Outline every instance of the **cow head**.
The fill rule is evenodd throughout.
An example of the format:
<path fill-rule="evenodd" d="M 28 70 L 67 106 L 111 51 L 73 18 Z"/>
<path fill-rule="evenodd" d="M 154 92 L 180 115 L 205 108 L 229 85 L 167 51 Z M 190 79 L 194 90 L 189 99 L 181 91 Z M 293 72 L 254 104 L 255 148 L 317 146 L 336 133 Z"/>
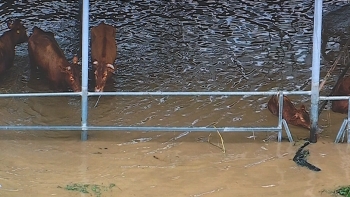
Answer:
<path fill-rule="evenodd" d="M 73 63 L 68 66 L 64 68 L 63 69 L 64 74 L 65 72 L 66 81 L 70 88 L 75 92 L 79 92 L 81 91 L 80 74 L 80 67 L 78 64 L 78 58 L 76 57 L 73 58 Z"/>
<path fill-rule="evenodd" d="M 300 126 L 305 128 L 310 129 L 310 127 L 311 123 L 309 114 L 306 110 L 304 105 L 303 105 L 298 109 L 296 110 L 294 115 L 291 117 L 290 122 L 295 125 Z"/>
<path fill-rule="evenodd" d="M 95 80 L 96 85 L 95 86 L 95 92 L 103 92 L 106 82 L 111 76 L 114 72 L 115 71 L 115 67 L 111 64 L 100 64 L 99 62 L 95 61 L 93 62 L 95 71 L 94 70 Z"/>
<path fill-rule="evenodd" d="M 16 19 L 15 21 L 9 21 L 7 22 L 8 28 L 13 32 L 14 39 L 17 45 L 18 44 L 28 41 L 28 37 L 27 34 L 26 29 L 23 25 L 20 20 Z"/>

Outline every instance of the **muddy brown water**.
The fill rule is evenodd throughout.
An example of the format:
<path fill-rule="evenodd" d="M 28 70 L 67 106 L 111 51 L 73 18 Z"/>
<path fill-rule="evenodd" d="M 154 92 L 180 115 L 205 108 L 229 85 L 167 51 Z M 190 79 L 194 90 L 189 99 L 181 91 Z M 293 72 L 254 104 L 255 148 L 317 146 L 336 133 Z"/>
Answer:
<path fill-rule="evenodd" d="M 227 153 L 223 154 L 220 149 L 206 142 L 209 133 L 195 132 L 105 132 L 91 131 L 87 142 L 80 142 L 80 131 L 0 131 L 0 196 L 93 196 L 63 189 L 67 185 L 73 183 L 108 185 L 113 183 L 117 186 L 103 192 L 102 196 L 272 196 L 331 196 L 327 191 L 348 183 L 349 170 L 348 144 L 332 144 L 345 115 L 331 112 L 328 108 L 321 114 L 319 124 L 323 131 L 318 142 L 309 146 L 310 153 L 309 162 L 323 170 L 317 173 L 296 165 L 292 159 L 303 138 L 309 137 L 306 130 L 290 125 L 293 138 L 298 141 L 295 146 L 285 140 L 281 143 L 263 141 L 271 132 L 222 133 Z M 313 1 L 280 1 L 264 3 L 253 1 L 208 2 L 192 1 L 108 1 L 104 4 L 91 0 L 90 25 L 96 25 L 102 20 L 117 27 L 118 57 L 116 63 L 119 69 L 108 91 L 236 91 L 309 90 L 311 73 L 310 54 L 312 45 Z M 89 98 L 89 125 L 153 126 L 206 126 L 214 124 L 219 127 L 226 126 L 276 126 L 277 120 L 266 108 L 267 96 L 192 96 L 132 97 L 128 96 L 110 97 L 101 97 L 96 108 L 97 97 Z M 6 30 L 5 21 L 10 18 L 21 18 L 30 33 L 35 25 L 47 31 L 52 31 L 69 60 L 79 51 L 78 3 L 74 1 L 53 1 L 49 3 L 44 1 L 1 1 L 0 6 L 1 33 Z M 0 125 L 80 125 L 81 102 L 79 97 L 25 97 L 21 98 L 0 98 Z M 53 92 L 47 88 L 47 82 L 41 75 L 30 74 L 27 53 L 27 44 L 21 44 L 16 49 L 15 65 L 0 80 L 0 93 L 35 92 Z M 343 68 L 337 67 L 321 94 L 326 96 Z M 324 13 L 343 5 L 347 1 L 324 1 Z M 309 108 L 311 99 L 307 96 L 290 96 L 298 106 L 303 102 Z M 211 132 L 211 143 L 221 144 L 217 133 Z M 321 64 L 321 77 L 326 74 L 328 67 Z"/>
<path fill-rule="evenodd" d="M 192 133 L 138 132 L 90 132 L 89 141 L 85 142 L 79 142 L 79 132 L 6 132 L 1 133 L 0 195 L 6 196 L 95 196 L 62 189 L 67 185 L 74 183 L 94 184 L 103 185 L 116 184 L 111 190 L 103 191 L 101 196 L 219 196 L 327 196 L 332 196 L 329 192 L 340 185 L 348 185 L 350 160 L 349 155 L 349 146 L 345 144 L 335 144 L 328 138 L 321 138 L 319 142 L 308 147 L 310 154 L 308 161 L 322 169 L 322 172 L 314 172 L 302 167 L 297 166 L 292 160 L 297 149 L 302 143 L 293 144 L 285 141 L 281 143 L 273 142 L 263 143 L 264 134 L 257 135 L 255 139 L 249 138 L 250 134 L 240 134 L 224 133 L 223 137 L 226 150 L 225 154 L 217 147 L 199 140 L 208 137 L 208 133 Z M 216 133 L 212 133 L 210 141 L 220 146 L 220 140 Z"/>

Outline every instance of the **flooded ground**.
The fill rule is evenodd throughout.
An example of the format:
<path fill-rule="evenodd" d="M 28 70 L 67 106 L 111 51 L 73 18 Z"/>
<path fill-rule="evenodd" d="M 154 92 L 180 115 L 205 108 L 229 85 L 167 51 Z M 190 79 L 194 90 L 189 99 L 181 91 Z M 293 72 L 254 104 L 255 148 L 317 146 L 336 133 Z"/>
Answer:
<path fill-rule="evenodd" d="M 0 163 L 0 194 L 5 197 L 30 196 L 97 196 L 92 192 L 86 194 L 65 189 L 66 185 L 79 184 L 116 185 L 112 188 L 101 191 L 102 196 L 138 196 L 142 197 L 165 196 L 187 196 L 191 197 L 208 196 L 216 197 L 229 196 L 318 196 L 332 196 L 330 191 L 341 185 L 347 185 L 350 177 L 349 169 L 350 161 L 348 144 L 335 144 L 326 138 L 322 138 L 318 143 L 307 146 L 310 152 L 308 161 L 320 168 L 322 172 L 315 172 L 296 165 L 292 160 L 296 151 L 303 142 L 298 142 L 296 146 L 286 142 L 280 143 L 274 142 L 264 143 L 261 136 L 254 139 L 247 139 L 245 135 L 229 133 L 223 134 L 226 151 L 225 155 L 218 147 L 200 140 L 207 137 L 209 133 L 175 133 L 153 132 L 144 133 L 136 132 L 91 132 L 89 142 L 79 142 L 79 132 L 6 132 L 1 133 L 0 147 L 1 151 Z M 216 145 L 220 145 L 220 139 L 216 133 L 212 133 L 211 142 Z"/>
<path fill-rule="evenodd" d="M 223 154 L 219 148 L 202 141 L 210 133 L 150 132 L 89 132 L 89 141 L 81 143 L 79 132 L 38 132 L 0 131 L 0 196 L 82 196 L 82 194 L 59 188 L 71 183 L 115 184 L 110 193 L 106 192 L 101 196 L 215 196 L 330 196 L 327 192 L 319 193 L 348 183 L 347 144 L 332 144 L 345 115 L 325 110 L 320 117 L 320 126 L 323 130 L 318 143 L 310 146 L 310 162 L 323 170 L 317 173 L 296 166 L 292 159 L 300 144 L 262 142 L 271 132 L 253 133 L 223 133 L 227 153 Z M 311 69 L 310 53 L 312 46 L 313 1 L 280 1 L 264 3 L 253 1 L 206 2 L 194 1 L 153 1 L 133 0 L 125 1 L 91 2 L 90 26 L 94 26 L 103 21 L 117 28 L 118 57 L 116 63 L 118 70 L 108 91 L 241 91 L 310 90 Z M 269 97 L 251 96 L 211 96 L 137 97 L 124 96 L 120 97 L 102 97 L 94 108 L 97 98 L 89 98 L 89 125 L 151 126 L 206 126 L 214 124 L 219 127 L 228 126 L 275 126 L 278 120 L 265 108 Z M 22 20 L 30 35 L 34 26 L 53 32 L 68 59 L 79 53 L 79 4 L 75 1 L 27 1 L 0 1 L 0 34 L 6 31 L 6 19 L 17 18 Z M 73 97 L 31 98 L 1 98 L 0 103 L 0 125 L 80 125 L 80 97 Z M 0 80 L 0 93 L 49 92 L 46 80 L 30 73 L 26 43 L 16 47 L 15 65 Z M 337 79 L 342 67 L 337 67 L 320 95 L 327 95 Z M 347 1 L 324 1 L 324 14 L 347 3 Z M 299 140 L 309 136 L 307 130 L 290 126 L 294 139 Z M 311 99 L 307 96 L 291 96 L 298 106 L 303 103 L 309 108 Z M 212 140 L 216 145 L 220 140 L 216 133 L 211 133 Z M 321 79 L 329 68 L 321 64 Z"/>

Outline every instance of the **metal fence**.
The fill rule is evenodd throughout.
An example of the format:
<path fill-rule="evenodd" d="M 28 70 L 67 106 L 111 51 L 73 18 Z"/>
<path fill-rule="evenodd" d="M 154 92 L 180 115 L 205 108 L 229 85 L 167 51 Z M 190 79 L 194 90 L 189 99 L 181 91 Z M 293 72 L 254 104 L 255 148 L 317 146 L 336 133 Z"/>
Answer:
<path fill-rule="evenodd" d="M 285 128 L 289 141 L 293 141 L 286 121 L 282 119 L 283 95 L 288 95 L 292 94 L 299 95 L 311 95 L 311 119 L 310 142 L 316 142 L 316 134 L 318 119 L 318 104 L 319 100 L 329 100 L 350 99 L 349 97 L 319 97 L 319 90 L 320 60 L 322 13 L 322 0 L 315 0 L 314 24 L 313 45 L 312 80 L 311 91 L 304 91 L 260 92 L 88 92 L 88 66 L 89 62 L 88 53 L 89 17 L 89 0 L 83 0 L 82 29 L 82 92 L 56 93 L 29 93 L 7 94 L 0 94 L 0 97 L 41 97 L 64 96 L 80 96 L 82 101 L 81 104 L 81 126 L 69 126 L 71 125 L 56 126 L 0 126 L 0 130 L 81 130 L 81 140 L 87 140 L 87 134 L 89 130 L 110 130 L 119 131 L 123 130 L 154 131 L 216 131 L 227 132 L 250 131 L 274 131 L 278 132 L 278 141 L 281 141 L 283 126 Z M 279 110 L 278 125 L 275 127 L 221 127 L 217 128 L 205 127 L 162 127 L 108 126 L 96 126 L 88 125 L 87 117 L 88 115 L 88 96 L 146 96 L 206 96 L 231 96 L 254 95 L 275 95 L 279 93 Z M 349 124 L 350 120 L 348 115 L 348 119 L 345 119 L 339 132 L 336 141 L 339 142 L 340 138 L 344 136 L 345 127 Z M 347 129 L 348 133 L 348 143 L 350 143 L 350 139 L 349 129 Z"/>
<path fill-rule="evenodd" d="M 350 121 L 350 105 L 348 105 L 348 109 L 347 118 L 344 119 L 342 124 L 340 128 L 336 137 L 335 142 L 336 143 L 340 142 L 340 140 L 344 141 L 345 135 L 346 133 L 347 139 L 347 143 L 350 143 L 350 129 L 349 125 Z M 319 99 L 322 100 L 348 100 L 349 103 L 350 101 L 350 96 L 320 96 Z"/>
<path fill-rule="evenodd" d="M 283 101 L 283 95 L 301 95 L 306 94 L 310 95 L 311 91 L 306 91 L 274 92 L 270 91 L 268 92 L 104 92 L 100 93 L 91 92 L 87 92 L 87 96 L 96 96 L 100 95 L 113 96 L 180 96 L 233 96 L 256 95 L 279 95 L 279 110 L 278 125 L 275 127 L 208 127 L 155 127 L 115 126 L 88 126 L 86 122 L 85 127 L 81 126 L 72 126 L 68 125 L 56 126 L 0 126 L 0 130 L 82 130 L 81 140 L 87 140 L 87 130 L 111 130 L 120 131 L 127 130 L 150 131 L 207 131 L 236 132 L 241 131 L 245 132 L 254 131 L 274 131 L 278 132 L 278 140 L 280 143 L 282 136 L 282 124 L 284 127 L 290 143 L 293 141 L 289 128 L 285 120 L 282 119 Z M 0 94 L 0 97 L 22 97 L 26 96 L 33 97 L 66 96 L 83 96 L 82 92 L 70 93 L 32 93 L 10 94 Z M 82 109 L 87 113 L 87 105 L 82 105 Z"/>

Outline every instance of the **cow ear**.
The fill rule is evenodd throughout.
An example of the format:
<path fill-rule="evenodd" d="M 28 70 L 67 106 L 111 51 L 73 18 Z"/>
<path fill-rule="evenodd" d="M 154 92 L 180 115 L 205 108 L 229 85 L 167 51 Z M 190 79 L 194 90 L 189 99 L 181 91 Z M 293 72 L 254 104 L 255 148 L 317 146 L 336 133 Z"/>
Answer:
<path fill-rule="evenodd" d="M 77 56 L 74 56 L 72 60 L 73 64 L 78 64 L 79 59 L 78 58 Z"/>
<path fill-rule="evenodd" d="M 107 68 L 112 69 L 114 72 L 115 68 L 112 64 L 111 64 L 107 64 Z"/>
<path fill-rule="evenodd" d="M 11 29 L 12 29 L 13 25 L 13 21 L 11 20 L 10 19 L 7 23 L 8 28 Z"/>
<path fill-rule="evenodd" d="M 291 120 L 297 120 L 299 115 L 297 113 L 295 114 L 291 117 Z"/>
<path fill-rule="evenodd" d="M 93 61 L 93 65 L 95 68 L 98 64 L 98 61 Z"/>

